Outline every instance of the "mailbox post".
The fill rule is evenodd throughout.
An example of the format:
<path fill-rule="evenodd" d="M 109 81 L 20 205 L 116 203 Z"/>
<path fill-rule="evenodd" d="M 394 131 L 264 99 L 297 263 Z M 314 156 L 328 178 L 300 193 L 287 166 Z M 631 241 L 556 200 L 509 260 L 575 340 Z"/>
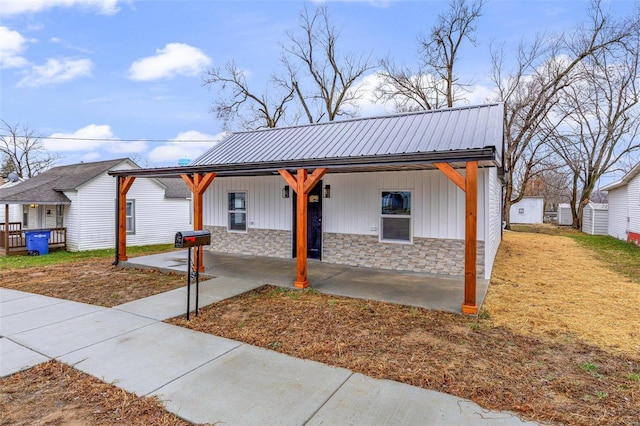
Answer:
<path fill-rule="evenodd" d="M 175 236 L 175 248 L 187 248 L 188 252 L 187 297 L 187 306 L 186 317 L 189 321 L 190 305 L 190 290 L 192 274 L 195 275 L 196 290 L 195 303 L 195 314 L 198 315 L 199 278 L 199 272 L 198 268 L 199 262 L 199 248 L 204 245 L 210 245 L 211 237 L 210 231 L 206 230 L 198 230 L 196 231 L 189 231 L 177 232 Z M 192 250 L 193 248 L 195 263 L 192 264 Z"/>

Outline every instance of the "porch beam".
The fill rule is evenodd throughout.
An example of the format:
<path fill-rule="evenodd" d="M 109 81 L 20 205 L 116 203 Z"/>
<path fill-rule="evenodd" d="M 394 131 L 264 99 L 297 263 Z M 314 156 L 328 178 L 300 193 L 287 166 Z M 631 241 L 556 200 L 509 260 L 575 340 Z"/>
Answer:
<path fill-rule="evenodd" d="M 192 197 L 193 205 L 193 230 L 203 230 L 203 196 L 209 186 L 216 177 L 216 173 L 194 173 L 192 177 L 186 174 L 180 175 L 190 189 L 193 195 Z M 197 268 L 199 272 L 204 272 L 203 257 L 203 249 L 200 245 L 198 248 L 198 263 Z"/>
<path fill-rule="evenodd" d="M 478 307 L 476 302 L 477 258 L 477 175 L 478 165 L 477 161 L 470 161 L 466 163 L 465 191 L 466 207 L 465 238 L 465 273 L 464 296 L 464 301 L 462 305 L 462 312 L 465 314 L 477 315 L 478 311 Z"/>
<path fill-rule="evenodd" d="M 455 184 L 464 192 L 466 191 L 465 186 L 465 178 L 448 163 L 434 163 L 435 166 L 444 174 Z"/>
<path fill-rule="evenodd" d="M 132 185 L 135 180 L 134 176 L 122 176 L 117 178 L 119 179 L 118 205 L 118 261 L 125 261 L 128 259 L 126 251 L 126 196 Z"/>
<path fill-rule="evenodd" d="M 328 170 L 327 168 L 317 168 L 307 179 L 304 184 L 304 190 L 305 194 L 309 194 L 315 186 L 322 178 Z"/>
<path fill-rule="evenodd" d="M 297 192 L 297 182 L 296 177 L 294 177 L 291 173 L 286 170 L 280 169 L 282 170 L 278 170 L 279 174 L 283 177 L 286 182 L 293 190 Z"/>

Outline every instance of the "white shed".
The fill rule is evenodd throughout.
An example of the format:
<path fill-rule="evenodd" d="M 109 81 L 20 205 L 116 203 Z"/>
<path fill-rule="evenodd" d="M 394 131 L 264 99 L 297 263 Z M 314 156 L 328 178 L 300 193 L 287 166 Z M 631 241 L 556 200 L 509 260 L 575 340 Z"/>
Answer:
<path fill-rule="evenodd" d="M 558 206 L 558 225 L 572 225 L 573 221 L 570 204 L 566 203 L 560 203 Z"/>
<path fill-rule="evenodd" d="M 589 202 L 583 210 L 582 223 L 582 232 L 592 235 L 607 235 L 608 227 L 608 204 Z"/>
<path fill-rule="evenodd" d="M 635 243 L 640 245 L 640 162 L 620 180 L 604 187 L 600 190 L 608 192 L 609 207 L 608 226 L 608 235 L 612 236 L 619 239 Z"/>
<path fill-rule="evenodd" d="M 544 197 L 525 197 L 517 203 L 511 205 L 510 212 L 510 222 L 513 224 L 542 224 L 544 215 Z"/>

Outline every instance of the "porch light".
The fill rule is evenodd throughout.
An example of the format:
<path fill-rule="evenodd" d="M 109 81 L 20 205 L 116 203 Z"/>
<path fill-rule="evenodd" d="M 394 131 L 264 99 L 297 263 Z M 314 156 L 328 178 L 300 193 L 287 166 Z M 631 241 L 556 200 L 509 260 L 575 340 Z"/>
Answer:
<path fill-rule="evenodd" d="M 282 190 L 282 198 L 290 198 L 290 187 L 287 185 L 286 184 Z"/>
<path fill-rule="evenodd" d="M 331 191 L 330 185 L 325 185 L 323 193 L 323 197 L 326 198 L 330 198 L 331 194 L 330 189 Z"/>

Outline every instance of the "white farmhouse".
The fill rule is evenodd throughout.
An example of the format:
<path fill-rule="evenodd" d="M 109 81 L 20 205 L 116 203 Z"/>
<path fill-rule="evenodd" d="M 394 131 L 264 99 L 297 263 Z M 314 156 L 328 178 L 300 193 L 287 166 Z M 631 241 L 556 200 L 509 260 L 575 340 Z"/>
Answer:
<path fill-rule="evenodd" d="M 65 247 L 70 251 L 112 248 L 115 242 L 115 202 L 116 180 L 107 174 L 109 171 L 139 169 L 135 163 L 128 159 L 116 159 L 106 161 L 77 164 L 55 167 L 32 178 L 9 187 L 0 187 L 0 204 L 5 204 L 4 221 L 11 225 L 7 233 L 3 228 L 0 238 L 0 254 L 25 251 L 24 230 L 51 230 L 50 247 Z M 141 180 L 133 184 L 126 200 L 126 232 L 129 245 L 142 245 L 173 242 L 176 231 L 190 228 L 190 192 L 181 178 Z M 9 206 L 19 206 L 22 216 L 18 222 L 9 214 Z"/>

